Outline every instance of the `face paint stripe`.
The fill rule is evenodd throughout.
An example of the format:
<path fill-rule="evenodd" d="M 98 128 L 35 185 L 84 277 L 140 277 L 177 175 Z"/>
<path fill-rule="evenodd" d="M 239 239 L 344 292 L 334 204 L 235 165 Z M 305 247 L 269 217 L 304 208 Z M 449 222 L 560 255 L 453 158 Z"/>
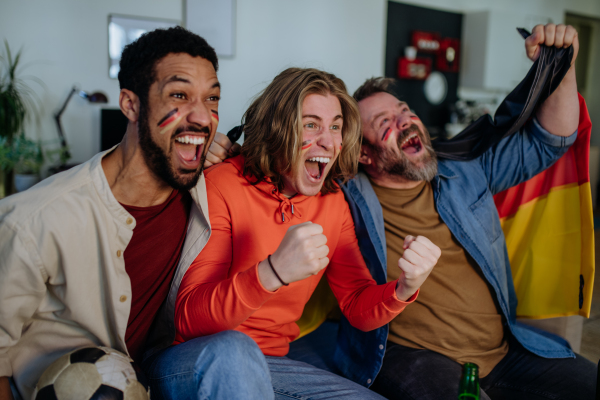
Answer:
<path fill-rule="evenodd" d="M 172 110 L 159 121 L 157 125 L 160 127 L 162 127 L 166 124 L 168 124 L 168 119 L 178 112 L 178 108 L 176 108 Z"/>
<path fill-rule="evenodd" d="M 181 114 L 177 113 L 174 115 L 166 121 L 160 126 L 162 129 L 159 134 L 163 134 L 167 132 L 171 129 L 173 125 L 177 124 L 183 117 Z"/>
<path fill-rule="evenodd" d="M 212 118 L 216 119 L 218 122 L 219 120 L 218 112 L 213 110 L 211 110 L 212 116 Z"/>
<path fill-rule="evenodd" d="M 391 130 L 390 128 L 387 128 L 383 135 L 381 140 L 383 141 L 387 140 L 388 136 L 389 138 L 389 132 L 390 134 Z"/>
<path fill-rule="evenodd" d="M 304 141 L 302 144 L 302 150 L 308 149 L 308 148 L 312 146 L 312 145 L 311 141 Z"/>

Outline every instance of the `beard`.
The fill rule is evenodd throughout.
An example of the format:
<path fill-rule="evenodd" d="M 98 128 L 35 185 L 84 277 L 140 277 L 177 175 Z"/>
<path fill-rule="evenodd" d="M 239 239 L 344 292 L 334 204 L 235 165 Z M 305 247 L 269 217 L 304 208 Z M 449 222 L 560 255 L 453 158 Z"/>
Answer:
<path fill-rule="evenodd" d="M 437 156 L 428 139 L 430 134 L 422 132 L 417 125 L 413 124 L 398 137 L 397 141 L 400 154 L 389 148 L 379 148 L 370 143 L 366 143 L 374 152 L 378 159 L 375 163 L 375 167 L 378 173 L 390 176 L 398 176 L 411 181 L 431 181 L 437 173 Z M 421 144 L 426 151 L 418 160 L 412 160 L 406 156 L 401 149 L 401 145 L 405 138 L 415 132 L 418 134 Z"/>
<path fill-rule="evenodd" d="M 200 164 L 197 170 L 175 170 L 170 158 L 173 147 L 171 145 L 171 151 L 167 154 L 153 139 L 149 128 L 147 107 L 142 106 L 138 123 L 139 141 L 144 159 L 150 170 L 160 179 L 176 190 L 184 191 L 189 191 L 196 185 L 203 170 L 205 155 L 201 158 Z M 187 127 L 179 126 L 173 136 L 185 131 L 209 132 L 208 128 L 203 128 Z"/>

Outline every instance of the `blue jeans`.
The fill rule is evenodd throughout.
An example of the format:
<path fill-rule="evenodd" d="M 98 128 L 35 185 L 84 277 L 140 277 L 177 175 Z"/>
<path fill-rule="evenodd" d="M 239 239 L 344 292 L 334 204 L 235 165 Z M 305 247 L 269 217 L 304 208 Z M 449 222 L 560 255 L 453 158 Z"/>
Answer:
<path fill-rule="evenodd" d="M 372 391 L 354 382 L 333 373 L 323 370 L 312 365 L 285 357 L 278 357 L 266 356 L 266 360 L 269 366 L 275 399 L 279 400 L 300 399 L 298 400 L 334 399 L 357 400 L 384 400 L 384 398 Z"/>
<path fill-rule="evenodd" d="M 235 331 L 225 331 L 210 336 L 200 337 L 166 349 L 144 361 L 142 367 L 149 381 L 152 399 L 205 400 L 216 400 L 249 399 L 266 400 L 274 398 L 269 371 L 263 355 L 256 343 L 245 334 Z"/>
<path fill-rule="evenodd" d="M 158 399 L 243 399 L 256 400 L 275 399 L 279 400 L 300 399 L 313 399 L 382 400 L 381 396 L 349 380 L 311 365 L 284 357 L 264 356 L 254 341 L 246 335 L 236 331 L 225 331 L 212 335 L 194 339 L 176 346 L 172 346 L 151 357 L 143 363 L 143 368 L 149 381 L 153 400 Z"/>

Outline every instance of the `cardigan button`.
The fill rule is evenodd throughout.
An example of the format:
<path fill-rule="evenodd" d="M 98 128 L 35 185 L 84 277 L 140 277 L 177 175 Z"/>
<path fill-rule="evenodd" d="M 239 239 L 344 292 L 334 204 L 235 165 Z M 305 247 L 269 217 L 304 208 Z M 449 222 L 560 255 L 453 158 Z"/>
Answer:
<path fill-rule="evenodd" d="M 380 344 L 379 347 L 380 350 L 383 350 L 384 349 L 384 345 L 382 344 Z"/>
<path fill-rule="evenodd" d="M 370 379 L 369 379 L 367 380 L 367 384 L 369 384 L 373 381 Z"/>
<path fill-rule="evenodd" d="M 127 300 L 127 296 L 123 295 L 122 296 L 121 295 L 119 299 L 121 303 L 125 302 Z"/>

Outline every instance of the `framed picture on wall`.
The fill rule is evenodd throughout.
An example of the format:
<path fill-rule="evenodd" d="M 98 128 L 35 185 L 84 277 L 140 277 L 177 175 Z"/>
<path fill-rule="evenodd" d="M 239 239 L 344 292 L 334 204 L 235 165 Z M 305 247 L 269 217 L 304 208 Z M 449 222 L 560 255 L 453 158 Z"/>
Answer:
<path fill-rule="evenodd" d="M 118 77 L 119 69 L 119 64 L 122 52 L 125 46 L 140 37 L 143 33 L 160 28 L 168 28 L 180 25 L 180 21 L 174 20 L 150 18 L 110 14 L 108 17 L 108 29 L 109 77 L 115 79 Z"/>

